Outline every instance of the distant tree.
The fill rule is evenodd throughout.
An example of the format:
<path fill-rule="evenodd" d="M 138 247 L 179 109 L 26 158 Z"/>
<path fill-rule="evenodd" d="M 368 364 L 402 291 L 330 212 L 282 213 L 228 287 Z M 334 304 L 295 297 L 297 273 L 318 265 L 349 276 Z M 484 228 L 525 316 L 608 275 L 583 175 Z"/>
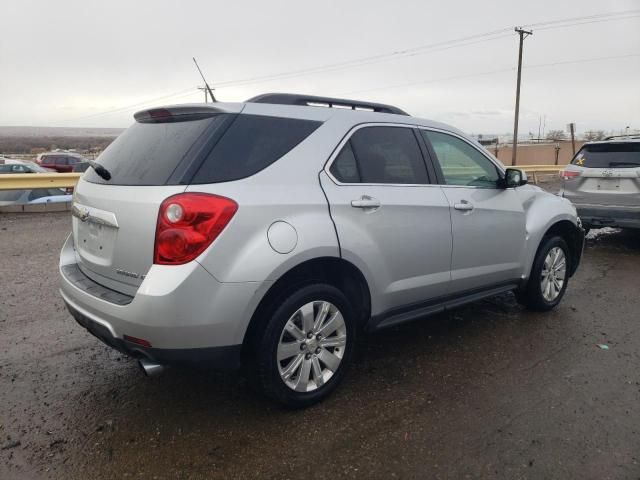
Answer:
<path fill-rule="evenodd" d="M 584 136 L 585 140 L 589 141 L 593 141 L 602 140 L 607 136 L 603 130 L 598 130 L 596 131 L 589 131 L 585 132 Z"/>
<path fill-rule="evenodd" d="M 565 131 L 561 130 L 550 130 L 547 134 L 546 136 L 547 140 L 552 140 L 554 141 L 566 139 Z"/>

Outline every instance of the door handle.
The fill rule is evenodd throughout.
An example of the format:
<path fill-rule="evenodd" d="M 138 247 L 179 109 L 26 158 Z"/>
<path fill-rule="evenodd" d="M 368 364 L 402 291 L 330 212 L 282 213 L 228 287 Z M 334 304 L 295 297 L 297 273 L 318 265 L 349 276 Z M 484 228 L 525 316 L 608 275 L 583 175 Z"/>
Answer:
<path fill-rule="evenodd" d="M 379 208 L 381 204 L 379 200 L 366 195 L 362 195 L 359 199 L 351 201 L 351 206 L 355 208 L 370 209 L 375 209 Z"/>
<path fill-rule="evenodd" d="M 461 211 L 472 211 L 474 208 L 473 204 L 465 200 L 463 200 L 459 203 L 455 203 L 454 205 L 454 209 Z"/>

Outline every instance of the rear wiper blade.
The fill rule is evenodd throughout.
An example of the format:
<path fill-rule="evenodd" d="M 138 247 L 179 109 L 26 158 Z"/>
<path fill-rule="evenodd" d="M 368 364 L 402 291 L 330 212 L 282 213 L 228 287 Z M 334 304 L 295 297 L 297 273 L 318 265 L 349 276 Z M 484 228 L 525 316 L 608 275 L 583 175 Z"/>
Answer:
<path fill-rule="evenodd" d="M 87 163 L 91 166 L 98 175 L 106 181 L 108 181 L 111 179 L 111 175 L 109 171 L 105 168 L 93 160 L 91 159 L 86 159 Z"/>

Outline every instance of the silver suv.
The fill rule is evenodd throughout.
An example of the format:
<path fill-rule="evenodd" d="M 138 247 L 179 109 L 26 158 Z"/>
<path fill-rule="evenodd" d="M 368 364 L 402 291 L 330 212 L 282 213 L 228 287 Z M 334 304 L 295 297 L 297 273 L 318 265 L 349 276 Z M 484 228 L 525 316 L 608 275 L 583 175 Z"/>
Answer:
<path fill-rule="evenodd" d="M 640 138 L 612 137 L 605 141 L 587 143 L 581 148 L 572 161 L 561 174 L 563 180 L 560 194 L 574 203 L 583 222 L 585 228 L 598 228 L 608 226 L 626 228 L 640 228 Z"/>
<path fill-rule="evenodd" d="M 344 376 L 358 334 L 397 325 L 502 292 L 515 291 L 520 302 L 535 310 L 547 310 L 557 305 L 580 261 L 585 237 L 572 203 L 528 184 L 522 171 L 505 168 L 481 146 L 451 126 L 412 117 L 394 106 L 287 94 L 267 94 L 242 103 L 173 106 L 137 112 L 136 122 L 110 145 L 79 181 L 74 195 L 73 231 L 60 252 L 61 295 L 77 322 L 107 344 L 138 359 L 148 373 L 160 371 L 164 365 L 196 365 L 227 369 L 245 366 L 246 373 L 268 396 L 292 407 L 308 406 L 329 394 Z"/>

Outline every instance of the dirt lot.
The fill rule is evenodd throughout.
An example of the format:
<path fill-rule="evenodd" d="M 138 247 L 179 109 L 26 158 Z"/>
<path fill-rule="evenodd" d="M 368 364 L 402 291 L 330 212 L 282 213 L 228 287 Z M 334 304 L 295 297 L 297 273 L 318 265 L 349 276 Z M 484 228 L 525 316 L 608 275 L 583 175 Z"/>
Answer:
<path fill-rule="evenodd" d="M 0 215 L 1 287 L 0 292 L 0 479 L 53 479 L 111 478 L 177 479 L 242 478 L 559 478 L 638 479 L 640 475 L 640 236 L 616 231 L 592 231 L 582 265 L 561 305 L 552 313 L 536 314 L 522 310 L 510 294 L 369 337 L 362 342 L 357 362 L 342 387 L 327 402 L 305 411 L 286 411 L 257 396 L 236 376 L 170 370 L 157 379 L 143 378 L 135 363 L 92 338 L 69 317 L 57 292 L 57 252 L 70 228 L 69 213 Z"/>

